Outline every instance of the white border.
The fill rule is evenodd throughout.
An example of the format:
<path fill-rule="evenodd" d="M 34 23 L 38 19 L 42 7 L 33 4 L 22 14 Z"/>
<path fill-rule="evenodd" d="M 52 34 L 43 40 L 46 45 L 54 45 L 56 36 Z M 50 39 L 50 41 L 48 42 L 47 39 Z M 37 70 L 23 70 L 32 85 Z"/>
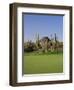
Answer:
<path fill-rule="evenodd" d="M 58 10 L 52 9 L 44 9 L 30 8 L 23 8 L 19 7 L 17 11 L 17 17 L 18 17 L 17 21 L 18 19 L 17 24 L 17 33 L 18 31 L 17 38 L 17 44 L 18 42 L 17 46 L 18 44 L 17 49 L 17 82 L 27 82 L 42 81 L 48 81 L 63 80 L 69 80 L 69 56 L 68 58 L 69 54 L 69 10 L 62 10 L 56 9 Z M 64 44 L 63 51 L 64 49 L 63 58 L 63 63 L 64 73 L 62 73 L 56 74 L 58 73 L 52 74 L 42 74 L 44 75 L 41 74 L 37 75 L 39 74 L 35 75 L 33 75 L 27 76 L 29 75 L 25 76 L 26 75 L 22 76 L 22 12 L 24 12 L 29 13 L 27 12 L 32 13 L 44 13 L 48 14 L 46 13 L 51 14 L 64 14 L 63 23 L 63 38 Z"/>

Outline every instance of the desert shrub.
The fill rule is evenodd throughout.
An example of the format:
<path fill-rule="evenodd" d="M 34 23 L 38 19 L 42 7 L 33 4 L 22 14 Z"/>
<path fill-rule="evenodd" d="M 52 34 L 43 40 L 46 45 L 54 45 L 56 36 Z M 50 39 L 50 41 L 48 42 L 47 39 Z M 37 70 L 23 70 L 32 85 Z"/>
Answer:
<path fill-rule="evenodd" d="M 28 42 L 24 43 L 24 52 L 31 52 L 36 50 L 36 46 L 35 43 L 34 43 L 30 41 L 31 42 Z"/>

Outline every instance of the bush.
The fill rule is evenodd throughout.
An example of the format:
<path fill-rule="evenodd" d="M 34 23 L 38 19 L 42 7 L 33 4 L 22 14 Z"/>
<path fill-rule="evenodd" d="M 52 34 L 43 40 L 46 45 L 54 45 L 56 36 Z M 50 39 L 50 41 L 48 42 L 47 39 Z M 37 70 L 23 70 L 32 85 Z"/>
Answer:
<path fill-rule="evenodd" d="M 33 48 L 27 47 L 29 48 L 24 48 L 24 52 L 32 52 L 33 50 Z"/>
<path fill-rule="evenodd" d="M 36 45 L 30 41 L 31 42 L 28 42 L 24 43 L 24 52 L 31 52 L 36 50 Z"/>

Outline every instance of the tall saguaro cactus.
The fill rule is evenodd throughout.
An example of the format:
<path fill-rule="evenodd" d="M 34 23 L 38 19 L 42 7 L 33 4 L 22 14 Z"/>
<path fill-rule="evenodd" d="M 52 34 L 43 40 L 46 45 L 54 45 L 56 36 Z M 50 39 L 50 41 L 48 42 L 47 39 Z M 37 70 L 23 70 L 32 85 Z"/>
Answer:
<path fill-rule="evenodd" d="M 38 50 L 39 48 L 39 34 L 36 34 L 36 46 Z"/>
<path fill-rule="evenodd" d="M 58 53 L 58 42 L 57 37 L 55 32 L 55 49 Z"/>

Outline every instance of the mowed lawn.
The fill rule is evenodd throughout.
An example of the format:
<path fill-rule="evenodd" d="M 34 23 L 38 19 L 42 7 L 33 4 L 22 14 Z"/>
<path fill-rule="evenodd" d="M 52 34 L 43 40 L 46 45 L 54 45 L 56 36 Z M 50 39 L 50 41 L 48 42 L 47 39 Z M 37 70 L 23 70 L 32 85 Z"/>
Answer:
<path fill-rule="evenodd" d="M 56 54 L 44 55 L 25 55 L 24 58 L 24 70 L 23 68 L 24 72 L 23 70 L 24 74 L 34 74 L 47 73 L 59 73 L 63 72 L 63 54 L 58 54 L 60 53 Z"/>

